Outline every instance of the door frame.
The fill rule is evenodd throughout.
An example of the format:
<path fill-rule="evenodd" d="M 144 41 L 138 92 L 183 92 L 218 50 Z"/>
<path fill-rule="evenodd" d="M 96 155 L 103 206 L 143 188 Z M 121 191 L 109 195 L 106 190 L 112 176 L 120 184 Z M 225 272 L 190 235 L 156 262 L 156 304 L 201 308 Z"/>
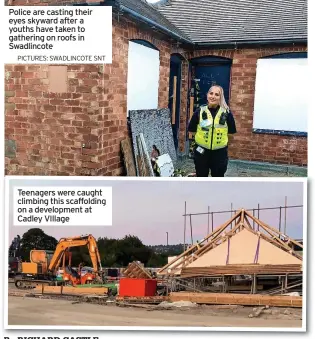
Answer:
<path fill-rule="evenodd" d="M 170 62 L 169 85 L 169 99 L 168 106 L 170 110 L 170 114 L 172 128 L 175 147 L 177 153 L 179 153 L 179 141 L 180 121 L 181 99 L 182 74 L 182 72 L 184 59 L 181 55 L 177 53 L 173 53 L 170 57 Z M 174 76 L 177 76 L 176 89 L 176 95 L 175 118 L 175 123 L 174 125 L 172 119 L 173 117 L 173 100 L 171 99 L 173 95 L 173 80 Z M 176 75 L 172 75 L 172 68 L 175 64 L 177 67 Z"/>

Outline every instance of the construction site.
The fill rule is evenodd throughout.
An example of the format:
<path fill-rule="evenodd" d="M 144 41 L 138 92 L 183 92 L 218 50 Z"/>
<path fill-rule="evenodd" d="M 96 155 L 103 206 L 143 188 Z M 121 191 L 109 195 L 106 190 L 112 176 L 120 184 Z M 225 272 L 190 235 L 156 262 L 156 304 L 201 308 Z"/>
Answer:
<path fill-rule="evenodd" d="M 130 262 L 127 267 L 119 268 L 116 275 L 111 274 L 112 268 L 102 267 L 101 261 L 96 239 L 91 235 L 60 239 L 54 251 L 31 250 L 29 262 L 19 262 L 19 268 L 14 276 L 9 278 L 8 297 L 8 325 L 30 325 L 133 326 L 222 327 L 279 327 L 302 328 L 303 291 L 303 240 L 297 241 L 261 220 L 245 209 L 239 209 L 222 225 L 212 226 L 211 232 L 201 240 L 186 246 L 180 255 L 168 258 L 168 263 L 160 268 L 148 268 L 138 261 Z M 89 272 L 80 267 L 71 267 L 71 249 L 80 246 L 87 246 L 93 267 Z M 44 313 L 37 312 L 41 307 L 46 308 Z M 37 313 L 36 319 L 32 315 L 33 311 Z"/>

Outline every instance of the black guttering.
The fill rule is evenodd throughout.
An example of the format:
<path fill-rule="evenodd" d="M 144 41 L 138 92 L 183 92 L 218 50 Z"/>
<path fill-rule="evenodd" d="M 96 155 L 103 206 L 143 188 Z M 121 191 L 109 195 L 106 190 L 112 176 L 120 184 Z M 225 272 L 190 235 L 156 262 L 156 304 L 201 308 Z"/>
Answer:
<path fill-rule="evenodd" d="M 242 41 L 238 41 L 208 42 L 197 42 L 195 43 L 195 47 L 203 48 L 205 47 L 218 48 L 231 48 L 231 47 L 235 48 L 249 46 L 275 45 L 294 45 L 307 44 L 307 39 L 273 39 L 271 40 L 254 40 Z"/>

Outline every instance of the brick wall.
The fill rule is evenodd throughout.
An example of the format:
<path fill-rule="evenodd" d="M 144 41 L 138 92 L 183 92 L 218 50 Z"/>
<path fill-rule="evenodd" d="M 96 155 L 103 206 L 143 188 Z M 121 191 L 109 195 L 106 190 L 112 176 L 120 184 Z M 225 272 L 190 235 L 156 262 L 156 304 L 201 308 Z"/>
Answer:
<path fill-rule="evenodd" d="M 205 56 L 219 56 L 233 59 L 231 71 L 230 107 L 235 117 L 237 126 L 238 133 L 230 138 L 229 154 L 231 158 L 243 160 L 258 161 L 263 161 L 282 164 L 290 164 L 302 166 L 307 166 L 307 137 L 284 136 L 265 134 L 258 134 L 252 133 L 253 121 L 254 99 L 256 72 L 256 63 L 258 58 L 282 53 L 295 52 L 302 52 L 306 51 L 306 47 L 286 47 L 284 48 L 269 48 L 251 49 L 229 50 L 205 50 L 195 51 L 189 54 L 189 58 Z"/>
<path fill-rule="evenodd" d="M 14 140 L 16 144 L 16 156 L 6 158 L 6 169 L 8 174 L 31 175 L 71 175 L 92 174 L 96 166 L 98 146 L 98 138 L 94 134 L 94 129 L 98 127 L 99 102 L 103 102 L 104 82 L 103 75 L 99 73 L 99 66 L 93 65 L 67 65 L 68 85 L 68 91 L 64 93 L 53 93 L 48 91 L 48 65 L 6 65 L 5 70 L 6 123 L 5 136 L 6 140 Z"/>
<path fill-rule="evenodd" d="M 159 107 L 168 107 L 168 101 L 170 53 L 170 44 L 162 39 L 160 35 L 141 29 L 134 23 L 126 19 L 120 18 L 119 23 L 114 17 L 113 22 L 113 63 L 108 65 L 67 65 L 68 88 L 66 93 L 57 93 L 49 92 L 48 65 L 5 65 L 6 127 L 5 133 L 6 143 L 6 174 L 17 175 L 119 175 L 123 173 L 123 165 L 120 150 L 120 141 L 128 134 L 127 123 L 127 84 L 128 44 L 130 39 L 142 39 L 150 42 L 156 46 L 160 51 Z"/>

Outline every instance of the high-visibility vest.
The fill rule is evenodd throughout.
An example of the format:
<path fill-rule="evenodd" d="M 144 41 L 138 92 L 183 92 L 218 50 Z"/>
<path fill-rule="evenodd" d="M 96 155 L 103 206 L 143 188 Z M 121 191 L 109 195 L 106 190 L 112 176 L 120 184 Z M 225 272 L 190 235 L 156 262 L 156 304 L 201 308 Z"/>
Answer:
<path fill-rule="evenodd" d="M 195 135 L 195 142 L 200 146 L 207 149 L 211 150 L 215 150 L 223 148 L 228 145 L 228 126 L 226 120 L 222 126 L 220 123 L 221 114 L 227 112 L 220 107 L 214 119 L 213 120 L 212 115 L 207 105 L 205 105 L 200 107 L 199 123 L 197 127 L 197 131 Z M 207 112 L 207 120 L 202 119 L 203 112 Z"/>

